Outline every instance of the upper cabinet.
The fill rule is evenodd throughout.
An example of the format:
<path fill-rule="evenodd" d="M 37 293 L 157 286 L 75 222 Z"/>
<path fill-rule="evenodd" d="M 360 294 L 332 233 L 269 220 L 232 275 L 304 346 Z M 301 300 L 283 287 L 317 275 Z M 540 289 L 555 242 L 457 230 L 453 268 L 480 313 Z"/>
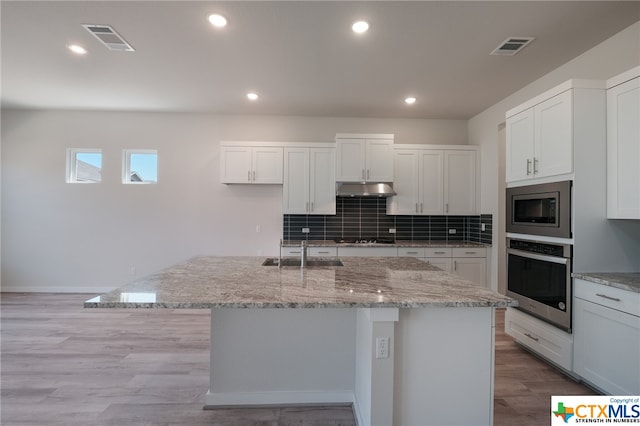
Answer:
<path fill-rule="evenodd" d="M 607 217 L 614 219 L 640 219 L 640 66 L 625 73 L 611 79 L 607 83 Z"/>
<path fill-rule="evenodd" d="M 572 97 L 572 91 L 570 89 L 512 115 L 507 117 L 506 124 L 507 141 L 506 146 L 506 181 L 510 182 L 573 173 Z"/>
<path fill-rule="evenodd" d="M 336 180 L 340 182 L 393 182 L 393 134 L 337 134 L 336 139 L 337 157 Z"/>
<path fill-rule="evenodd" d="M 397 215 L 477 215 L 476 201 L 477 163 L 477 149 L 469 146 L 455 150 L 450 147 L 422 145 L 396 145 L 394 152 L 394 189 L 398 194 L 388 199 L 388 214 Z"/>
<path fill-rule="evenodd" d="M 335 160 L 336 152 L 335 148 L 315 147 L 311 148 L 299 147 L 284 147 L 284 154 L 283 214 L 325 214 L 330 215 L 336 213 L 335 178 Z"/>
<path fill-rule="evenodd" d="M 221 144 L 220 151 L 220 179 L 221 183 L 230 184 L 283 184 L 283 148 L 281 147 L 232 144 Z"/>

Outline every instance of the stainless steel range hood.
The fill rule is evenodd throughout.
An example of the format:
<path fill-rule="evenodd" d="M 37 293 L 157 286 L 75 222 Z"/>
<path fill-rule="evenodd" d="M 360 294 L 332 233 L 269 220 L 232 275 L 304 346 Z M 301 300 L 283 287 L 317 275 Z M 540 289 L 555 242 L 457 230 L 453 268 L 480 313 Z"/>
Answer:
<path fill-rule="evenodd" d="M 357 196 L 362 197 L 389 197 L 397 194 L 394 191 L 391 183 L 339 183 L 338 186 L 336 195 L 339 197 L 353 197 Z"/>

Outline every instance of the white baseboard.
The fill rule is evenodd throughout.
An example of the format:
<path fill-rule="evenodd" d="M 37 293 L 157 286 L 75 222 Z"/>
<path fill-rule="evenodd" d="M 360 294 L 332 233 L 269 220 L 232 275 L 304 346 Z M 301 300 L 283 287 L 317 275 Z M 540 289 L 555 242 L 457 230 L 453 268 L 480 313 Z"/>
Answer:
<path fill-rule="evenodd" d="M 211 407 L 248 406 L 273 405 L 322 404 L 353 404 L 355 399 L 353 391 L 280 391 L 258 392 L 237 392 L 213 393 L 209 390 L 205 396 L 205 407 Z"/>
<path fill-rule="evenodd" d="M 51 287 L 33 286 L 20 286 L 2 285 L 0 288 L 0 292 L 31 293 L 79 293 L 98 294 L 107 293 L 117 288 L 117 286 L 109 287 L 63 287 L 55 286 Z"/>

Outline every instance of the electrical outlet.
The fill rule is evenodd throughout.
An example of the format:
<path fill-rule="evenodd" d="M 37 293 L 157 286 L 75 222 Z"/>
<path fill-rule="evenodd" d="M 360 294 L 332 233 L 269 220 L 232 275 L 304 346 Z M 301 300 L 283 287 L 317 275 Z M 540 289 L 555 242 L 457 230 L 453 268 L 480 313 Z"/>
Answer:
<path fill-rule="evenodd" d="M 486 225 L 485 223 L 481 223 L 481 232 L 485 232 L 486 230 Z"/>
<path fill-rule="evenodd" d="M 377 338 L 376 339 L 376 358 L 380 359 L 383 358 L 389 358 L 389 342 L 390 338 L 388 337 L 379 337 Z"/>
<path fill-rule="evenodd" d="M 310 232 L 310 228 L 306 227 L 307 228 L 302 228 L 302 233 L 308 233 Z"/>
<path fill-rule="evenodd" d="M 257 224 L 259 225 L 256 225 L 256 233 L 260 233 L 261 231 L 261 225 Z"/>
<path fill-rule="evenodd" d="M 396 233 L 396 229 L 394 228 L 389 228 L 389 232 L 390 234 L 394 234 Z"/>
<path fill-rule="evenodd" d="M 457 232 L 457 230 L 455 229 L 449 229 L 448 232 L 450 234 L 456 234 Z"/>
<path fill-rule="evenodd" d="M 135 276 L 137 272 L 136 269 L 137 268 L 133 266 L 131 267 L 130 268 L 129 273 L 131 276 Z"/>

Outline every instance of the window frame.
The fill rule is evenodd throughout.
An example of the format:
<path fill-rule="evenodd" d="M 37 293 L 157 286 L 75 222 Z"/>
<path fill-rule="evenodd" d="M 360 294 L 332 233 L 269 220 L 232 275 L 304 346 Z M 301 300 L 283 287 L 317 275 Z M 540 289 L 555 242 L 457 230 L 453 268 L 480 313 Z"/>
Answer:
<path fill-rule="evenodd" d="M 123 152 L 122 184 L 131 185 L 153 185 L 158 183 L 158 149 L 124 149 Z M 154 154 L 156 157 L 156 181 L 131 181 L 131 156 L 134 154 Z"/>
<path fill-rule="evenodd" d="M 102 183 L 102 172 L 104 168 L 103 165 L 104 156 L 101 148 L 67 148 L 66 153 L 66 174 L 65 179 L 66 183 L 76 184 L 98 184 Z M 100 181 L 88 180 L 78 180 L 77 166 L 78 162 L 77 154 L 100 154 Z"/>

